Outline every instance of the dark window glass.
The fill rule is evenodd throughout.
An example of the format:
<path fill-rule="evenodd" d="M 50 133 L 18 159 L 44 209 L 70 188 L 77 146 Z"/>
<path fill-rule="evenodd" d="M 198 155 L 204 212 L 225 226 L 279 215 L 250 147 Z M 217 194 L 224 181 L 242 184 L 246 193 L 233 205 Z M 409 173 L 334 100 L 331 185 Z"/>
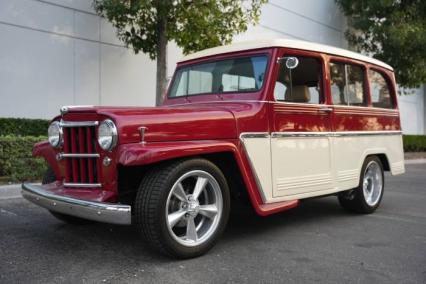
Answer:
<path fill-rule="evenodd" d="M 286 58 L 283 58 L 280 62 L 280 68 L 277 80 L 276 80 L 274 92 L 275 99 L 279 101 L 305 103 L 318 104 L 323 102 L 322 88 L 321 83 L 322 79 L 321 66 L 321 62 L 315 58 L 303 57 L 297 57 L 299 64 L 293 69 L 286 68 Z"/>
<path fill-rule="evenodd" d="M 331 85 L 331 93 L 334 106 L 336 105 L 366 106 L 366 99 L 364 85 L 364 71 L 362 67 L 355 65 L 346 64 L 340 63 L 330 63 Z"/>
<path fill-rule="evenodd" d="M 260 90 L 263 84 L 267 63 L 267 56 L 254 56 L 252 57 L 246 57 L 223 60 L 190 66 L 179 69 L 175 75 L 175 79 L 169 93 L 169 97 L 180 97 L 189 95 L 234 92 L 248 92 Z"/>
<path fill-rule="evenodd" d="M 369 74 L 370 90 L 372 104 L 374 107 L 387 108 L 394 108 L 393 102 L 391 98 L 389 85 L 386 80 L 382 74 L 378 72 L 373 70 L 369 70 Z"/>

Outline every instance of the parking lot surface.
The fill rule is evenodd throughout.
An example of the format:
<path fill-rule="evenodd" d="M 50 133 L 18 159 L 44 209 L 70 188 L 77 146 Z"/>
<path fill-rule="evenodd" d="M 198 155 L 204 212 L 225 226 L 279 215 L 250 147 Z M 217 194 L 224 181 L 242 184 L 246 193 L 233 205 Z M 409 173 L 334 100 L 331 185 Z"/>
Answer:
<path fill-rule="evenodd" d="M 140 240 L 135 230 L 131 227 L 98 224 L 82 226 L 67 225 L 56 220 L 45 210 L 29 203 L 21 198 L 0 198 L 0 283 L 215 283 L 308 283 L 312 282 L 337 283 L 426 283 L 426 164 L 406 166 L 407 173 L 401 176 L 386 176 L 385 194 L 380 208 L 372 215 L 356 215 L 347 213 L 340 208 L 335 196 L 303 201 L 298 208 L 268 217 L 255 217 L 249 214 L 234 214 L 223 237 L 209 253 L 199 258 L 182 261 L 171 260 L 152 251 Z"/>

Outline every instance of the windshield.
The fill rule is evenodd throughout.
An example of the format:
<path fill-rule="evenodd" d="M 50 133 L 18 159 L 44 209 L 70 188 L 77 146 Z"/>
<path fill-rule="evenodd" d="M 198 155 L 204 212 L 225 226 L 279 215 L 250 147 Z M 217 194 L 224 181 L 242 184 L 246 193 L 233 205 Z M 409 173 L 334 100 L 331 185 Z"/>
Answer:
<path fill-rule="evenodd" d="M 168 96 L 171 98 L 203 94 L 241 92 L 251 92 L 261 90 L 265 75 L 267 63 L 267 55 L 256 55 L 258 56 L 240 57 L 231 59 L 221 60 L 184 67 L 177 70 L 175 77 Z"/>

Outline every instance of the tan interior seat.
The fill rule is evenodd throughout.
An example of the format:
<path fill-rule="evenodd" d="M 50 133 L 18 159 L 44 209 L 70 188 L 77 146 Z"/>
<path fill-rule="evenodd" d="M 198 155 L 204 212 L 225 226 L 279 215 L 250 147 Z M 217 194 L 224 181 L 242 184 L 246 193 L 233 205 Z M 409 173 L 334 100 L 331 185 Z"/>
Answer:
<path fill-rule="evenodd" d="M 285 101 L 294 102 L 306 103 L 310 101 L 310 95 L 309 88 L 305 85 L 297 85 L 299 86 L 294 86 L 293 85 L 292 90 L 290 93 L 290 88 L 288 87 L 285 93 Z"/>

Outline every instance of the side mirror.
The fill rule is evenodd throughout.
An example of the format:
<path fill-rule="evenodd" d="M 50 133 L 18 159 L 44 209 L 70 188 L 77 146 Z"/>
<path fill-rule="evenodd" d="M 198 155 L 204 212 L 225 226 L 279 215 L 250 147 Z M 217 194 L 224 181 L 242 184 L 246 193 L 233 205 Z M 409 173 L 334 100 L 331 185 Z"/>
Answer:
<path fill-rule="evenodd" d="M 296 68 L 298 66 L 299 62 L 299 60 L 295 57 L 287 57 L 285 61 L 285 64 L 287 68 L 291 70 L 292 69 Z"/>
<path fill-rule="evenodd" d="M 299 62 L 298 58 L 296 57 L 282 57 L 277 59 L 277 63 L 281 64 L 281 62 L 285 62 L 285 66 L 289 69 L 294 69 L 298 66 Z"/>

